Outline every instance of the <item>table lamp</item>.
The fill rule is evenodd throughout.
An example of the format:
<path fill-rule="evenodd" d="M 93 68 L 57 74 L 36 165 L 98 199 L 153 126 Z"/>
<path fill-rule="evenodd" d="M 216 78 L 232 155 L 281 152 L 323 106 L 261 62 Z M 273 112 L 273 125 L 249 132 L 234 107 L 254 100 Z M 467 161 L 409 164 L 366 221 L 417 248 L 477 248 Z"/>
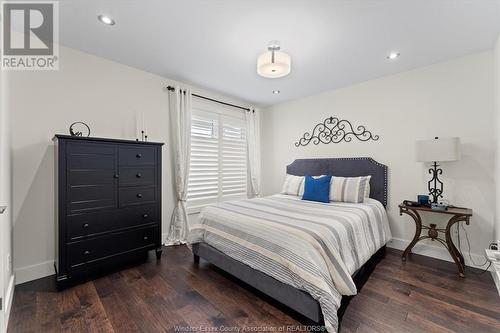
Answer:
<path fill-rule="evenodd" d="M 443 182 L 437 177 L 443 173 L 438 162 L 443 162 L 456 161 L 460 159 L 460 138 L 456 137 L 450 138 L 441 138 L 435 137 L 434 139 L 428 140 L 420 140 L 416 141 L 416 160 L 420 162 L 432 162 L 433 164 L 429 171 L 432 177 L 428 182 L 429 195 L 432 196 L 432 202 L 437 203 L 439 198 L 442 198 L 443 190 Z"/>

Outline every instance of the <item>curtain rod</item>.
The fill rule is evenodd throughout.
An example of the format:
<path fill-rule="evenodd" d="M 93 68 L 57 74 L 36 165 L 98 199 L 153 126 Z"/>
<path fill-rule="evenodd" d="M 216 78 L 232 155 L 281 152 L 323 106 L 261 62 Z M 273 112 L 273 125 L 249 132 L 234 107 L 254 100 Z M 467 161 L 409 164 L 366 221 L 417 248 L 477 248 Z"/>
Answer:
<path fill-rule="evenodd" d="M 221 104 L 244 110 L 247 111 L 251 111 L 250 109 L 229 103 L 221 101 L 207 97 L 196 94 L 193 93 L 192 96 L 207 100 Z M 175 91 L 175 87 L 169 86 L 168 85 L 166 89 L 169 91 Z"/>

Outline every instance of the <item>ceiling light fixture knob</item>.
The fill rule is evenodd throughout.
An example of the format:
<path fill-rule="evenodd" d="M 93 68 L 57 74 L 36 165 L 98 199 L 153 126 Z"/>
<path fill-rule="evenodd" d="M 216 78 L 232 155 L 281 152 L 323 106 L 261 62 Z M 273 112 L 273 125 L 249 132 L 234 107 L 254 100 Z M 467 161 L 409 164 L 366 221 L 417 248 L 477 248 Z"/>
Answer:
<path fill-rule="evenodd" d="M 277 40 L 273 40 L 268 43 L 268 50 L 280 50 L 280 42 Z"/>

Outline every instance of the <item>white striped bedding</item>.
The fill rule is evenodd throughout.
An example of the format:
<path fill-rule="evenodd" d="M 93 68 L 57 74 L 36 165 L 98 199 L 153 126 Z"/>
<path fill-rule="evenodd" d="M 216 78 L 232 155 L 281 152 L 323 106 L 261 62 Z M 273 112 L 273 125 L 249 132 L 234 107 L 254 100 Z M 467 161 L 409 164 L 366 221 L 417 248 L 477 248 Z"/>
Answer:
<path fill-rule="evenodd" d="M 200 215 L 199 223 L 192 227 L 188 240 L 191 244 L 204 242 L 235 259 L 282 282 L 307 292 L 320 303 L 326 327 L 329 331 L 336 331 L 338 327 L 337 311 L 340 305 L 342 295 L 354 295 L 357 291 L 351 275 L 367 261 L 375 252 L 389 241 L 391 237 L 386 212 L 382 204 L 376 200 L 367 198 L 364 203 L 324 203 L 305 201 L 295 196 L 281 194 L 268 197 L 221 203 L 204 209 Z"/>

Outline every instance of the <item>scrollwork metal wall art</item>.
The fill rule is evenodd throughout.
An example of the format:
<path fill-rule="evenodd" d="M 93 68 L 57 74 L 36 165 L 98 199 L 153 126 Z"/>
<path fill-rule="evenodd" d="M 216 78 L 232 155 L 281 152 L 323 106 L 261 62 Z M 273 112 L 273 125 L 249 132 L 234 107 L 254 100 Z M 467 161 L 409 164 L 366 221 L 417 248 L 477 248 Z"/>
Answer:
<path fill-rule="evenodd" d="M 315 126 L 311 133 L 307 132 L 295 143 L 295 147 L 305 146 L 312 142 L 313 144 L 317 145 L 320 143 L 326 144 L 333 143 L 340 143 L 341 141 L 350 142 L 354 138 L 355 138 L 361 141 L 367 141 L 372 140 L 376 141 L 379 140 L 379 135 L 375 135 L 368 131 L 365 126 L 361 125 L 355 127 L 347 120 L 331 116 Z"/>

